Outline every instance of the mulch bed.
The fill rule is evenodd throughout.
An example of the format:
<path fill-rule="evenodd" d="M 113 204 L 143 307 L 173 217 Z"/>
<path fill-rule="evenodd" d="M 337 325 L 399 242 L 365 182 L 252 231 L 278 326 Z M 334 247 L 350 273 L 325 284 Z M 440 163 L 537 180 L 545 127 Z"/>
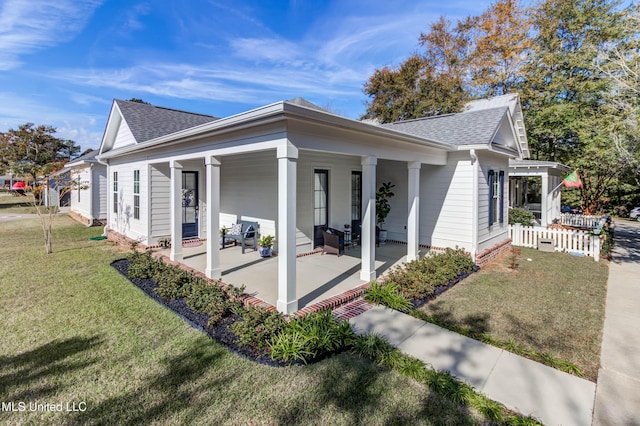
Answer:
<path fill-rule="evenodd" d="M 295 360 L 290 362 L 282 360 L 273 360 L 267 350 L 260 350 L 246 346 L 240 346 L 237 342 L 238 338 L 229 327 L 242 318 L 234 313 L 220 320 L 212 327 L 208 326 L 209 315 L 193 311 L 183 299 L 167 300 L 158 295 L 155 290 L 158 285 L 153 279 L 133 279 L 128 276 L 129 259 L 120 259 L 110 263 L 113 267 L 137 287 L 141 289 L 146 295 L 174 312 L 193 327 L 206 333 L 210 338 L 214 339 L 231 351 L 255 362 L 269 366 L 278 367 L 309 364 L 317 362 L 350 349 L 349 347 L 344 347 L 332 352 L 324 352 L 314 358 L 306 359 L 306 362 Z"/>
<path fill-rule="evenodd" d="M 411 299 L 411 302 L 415 309 L 422 307 L 429 302 L 436 299 L 440 295 L 442 294 L 473 273 L 478 271 L 480 268 L 479 266 L 475 265 L 471 271 L 464 271 L 455 278 L 443 286 L 439 286 L 435 288 L 433 293 L 425 298 L 417 299 Z"/>
<path fill-rule="evenodd" d="M 170 309 L 193 327 L 205 333 L 233 352 L 259 363 L 271 366 L 285 366 L 290 364 L 286 362 L 272 360 L 270 354 L 265 351 L 258 351 L 251 347 L 241 346 L 237 345 L 237 336 L 231 331 L 230 326 L 241 318 L 237 315 L 233 314 L 222 319 L 213 327 L 208 326 L 209 315 L 195 312 L 189 307 L 183 299 L 167 300 L 158 295 L 155 290 L 158 284 L 154 281 L 150 279 L 132 279 L 128 277 L 129 260 L 125 259 L 120 259 L 111 263 L 111 266 L 117 270 L 137 287 L 141 289 L 145 294 L 157 302 Z"/>

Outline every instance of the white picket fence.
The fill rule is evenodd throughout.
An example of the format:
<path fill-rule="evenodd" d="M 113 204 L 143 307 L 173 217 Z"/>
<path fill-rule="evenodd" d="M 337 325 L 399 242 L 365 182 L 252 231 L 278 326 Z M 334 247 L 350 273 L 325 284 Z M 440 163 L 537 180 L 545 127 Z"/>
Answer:
<path fill-rule="evenodd" d="M 596 235 L 590 235 L 590 232 L 570 229 L 549 229 L 542 227 L 526 227 L 519 224 L 509 225 L 509 235 L 512 241 L 512 245 L 533 248 L 537 248 L 539 239 L 553 239 L 555 248 L 555 251 L 568 252 L 576 252 L 588 256 L 593 257 L 595 261 L 599 261 L 600 249 L 600 236 Z"/>

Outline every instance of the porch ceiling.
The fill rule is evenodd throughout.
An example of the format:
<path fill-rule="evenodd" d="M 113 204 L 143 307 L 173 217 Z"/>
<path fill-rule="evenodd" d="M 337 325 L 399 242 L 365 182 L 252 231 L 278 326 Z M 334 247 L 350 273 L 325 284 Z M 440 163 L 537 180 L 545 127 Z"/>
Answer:
<path fill-rule="evenodd" d="M 359 246 L 346 251 L 342 256 L 315 254 L 296 258 L 296 273 L 298 310 L 354 288 L 364 283 L 359 276 L 361 265 Z M 220 251 L 220 261 L 222 272 L 222 281 L 235 286 L 245 285 L 245 292 L 258 298 L 271 305 L 276 306 L 278 294 L 278 257 L 261 259 L 257 251 L 246 250 L 243 255 L 240 246 L 231 246 Z M 376 259 L 375 264 L 377 275 L 381 275 L 395 265 L 399 265 L 406 260 L 406 246 L 398 244 L 387 244 L 376 248 Z M 204 245 L 199 247 L 183 248 L 184 257 L 182 263 L 191 268 L 204 272 L 206 267 L 206 249 Z M 162 254 L 169 255 L 169 250 L 160 250 Z"/>

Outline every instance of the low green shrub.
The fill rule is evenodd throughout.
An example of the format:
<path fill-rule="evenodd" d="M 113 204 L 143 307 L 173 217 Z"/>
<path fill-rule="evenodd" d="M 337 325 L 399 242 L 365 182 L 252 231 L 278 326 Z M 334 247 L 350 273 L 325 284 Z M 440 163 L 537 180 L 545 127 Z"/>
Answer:
<path fill-rule="evenodd" d="M 243 346 L 250 346 L 259 349 L 267 348 L 269 342 L 283 330 L 288 326 L 282 315 L 276 311 L 269 311 L 263 308 L 250 306 L 246 309 L 240 309 L 236 311 L 243 319 L 232 324 L 231 329 L 238 338 L 238 343 Z"/>
<path fill-rule="evenodd" d="M 465 272 L 472 272 L 474 264 L 469 254 L 462 249 L 455 249 L 447 248 L 444 253 L 437 254 L 409 262 L 402 267 L 397 267 L 390 271 L 388 275 L 388 281 L 396 283 L 399 287 L 400 294 L 409 299 L 423 299 L 433 294 L 436 287 L 444 286 Z"/>
<path fill-rule="evenodd" d="M 333 318 L 331 310 L 326 310 L 310 313 L 302 317 L 293 318 L 286 327 L 269 344 L 273 360 L 281 359 L 290 362 L 301 357 L 305 359 L 318 357 L 324 353 L 332 352 L 342 347 L 348 346 L 352 343 L 354 336 L 353 330 L 347 321 L 338 321 Z M 297 348 L 295 353 L 291 354 L 294 348 Z M 281 337 L 288 334 L 290 337 Z"/>
<path fill-rule="evenodd" d="M 152 278 L 158 283 L 158 287 L 156 289 L 156 293 L 162 297 L 170 300 L 184 297 L 185 287 L 191 285 L 193 279 L 192 275 L 176 266 L 163 264 L 163 265 L 157 268 Z"/>
<path fill-rule="evenodd" d="M 225 290 L 218 286 L 200 278 L 193 277 L 189 285 L 184 287 L 184 297 L 187 304 L 193 311 L 208 314 L 209 316 L 209 326 L 213 326 L 221 319 L 231 313 L 237 303 L 231 299 Z"/>
<path fill-rule="evenodd" d="M 607 217 L 601 232 L 605 236 L 602 240 L 601 245 L 600 256 L 604 258 L 609 259 L 613 248 L 614 234 L 615 225 L 612 222 L 610 217 Z"/>
<path fill-rule="evenodd" d="M 404 295 L 400 293 L 399 286 L 394 282 L 388 281 L 384 283 L 372 282 L 371 281 L 370 288 L 364 292 L 364 298 L 367 302 L 380 304 L 401 312 L 408 312 L 414 307 L 411 303 Z"/>
<path fill-rule="evenodd" d="M 129 266 L 127 273 L 130 278 L 135 279 L 147 279 L 152 277 L 156 268 L 158 267 L 158 262 L 152 255 L 150 251 L 141 252 L 134 249 L 128 256 Z"/>
<path fill-rule="evenodd" d="M 535 222 L 535 218 L 534 214 L 530 211 L 522 208 L 510 208 L 508 214 L 508 224 L 513 225 L 517 223 L 521 224 L 524 226 L 533 226 Z"/>

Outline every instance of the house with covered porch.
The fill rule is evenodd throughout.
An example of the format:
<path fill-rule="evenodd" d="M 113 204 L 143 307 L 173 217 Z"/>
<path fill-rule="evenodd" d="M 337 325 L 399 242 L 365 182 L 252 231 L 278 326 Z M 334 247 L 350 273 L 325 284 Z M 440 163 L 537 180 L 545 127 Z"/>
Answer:
<path fill-rule="evenodd" d="M 303 291 L 328 296 L 344 282 L 363 284 L 378 276 L 377 254 L 385 249 L 376 245 L 375 192 L 383 181 L 395 184 L 390 213 L 384 225 L 391 241 L 404 252 L 399 262 L 412 261 L 433 248 L 463 247 L 479 262 L 508 247 L 507 204 L 509 158 L 520 158 L 524 149 L 508 107 L 504 106 L 384 125 L 363 122 L 335 115 L 297 97 L 224 118 L 184 112 L 126 101 L 114 100 L 97 159 L 107 165 L 107 227 L 111 239 L 128 239 L 153 247 L 168 237 L 172 243 L 168 255 L 172 261 L 192 263 L 196 256 L 177 242 L 187 239 L 205 240 L 199 254 L 201 269 L 209 278 L 220 278 L 234 285 L 245 284 L 259 299 L 264 292 L 273 291 L 276 309 L 288 315 L 311 301 L 309 294 L 301 294 L 302 281 L 313 280 L 314 272 L 302 276 L 298 272 L 301 256 L 322 244 L 322 229 L 329 227 L 340 229 L 356 220 L 362 225 L 356 260 L 327 282 Z M 218 229 L 241 220 L 258 222 L 260 235 L 275 235 L 277 256 L 263 263 L 248 252 L 240 257 L 244 262 L 229 269 L 226 258 L 231 251 L 222 247 Z M 312 255 L 313 262 L 326 262 L 316 271 L 332 269 L 342 261 L 333 256 Z M 244 276 L 255 284 L 227 280 L 239 268 L 256 273 Z"/>

